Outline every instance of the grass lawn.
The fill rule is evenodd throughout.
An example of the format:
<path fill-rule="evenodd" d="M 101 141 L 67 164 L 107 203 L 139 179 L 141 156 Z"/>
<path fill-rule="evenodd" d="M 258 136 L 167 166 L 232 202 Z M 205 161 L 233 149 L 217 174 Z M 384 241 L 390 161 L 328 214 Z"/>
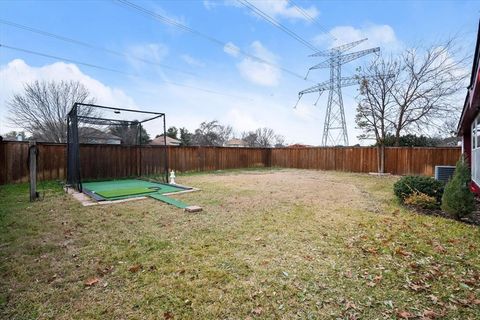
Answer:
<path fill-rule="evenodd" d="M 378 319 L 413 318 L 480 319 L 480 228 L 441 218 L 418 215 L 398 206 L 391 190 L 396 177 L 374 177 L 366 175 L 302 170 L 256 170 L 179 176 L 178 183 L 199 187 L 203 191 L 174 196 L 187 203 L 204 207 L 203 213 L 190 214 L 152 199 L 103 206 L 83 207 L 53 183 L 48 184 L 44 200 L 30 204 L 26 185 L 0 186 L 0 318 L 11 319 L 343 319 Z"/>

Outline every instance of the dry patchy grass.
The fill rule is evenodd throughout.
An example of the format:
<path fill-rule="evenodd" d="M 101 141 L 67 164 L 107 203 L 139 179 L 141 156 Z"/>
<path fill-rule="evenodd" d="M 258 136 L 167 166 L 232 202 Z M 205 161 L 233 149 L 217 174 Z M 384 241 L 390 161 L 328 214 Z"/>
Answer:
<path fill-rule="evenodd" d="M 392 194 L 393 177 L 372 177 L 367 175 L 301 170 L 266 170 L 180 176 L 178 182 L 202 188 L 201 192 L 178 195 L 179 200 L 205 207 L 201 214 L 186 214 L 175 208 L 154 200 L 144 200 L 106 206 L 84 207 L 50 183 L 44 201 L 33 204 L 27 202 L 27 188 L 23 185 L 0 187 L 0 268 L 1 278 L 0 303 L 2 316 L 11 319 L 246 319 L 254 318 L 271 319 L 357 319 L 434 318 L 471 319 L 480 318 L 480 279 L 479 228 L 446 219 L 417 215 L 398 206 Z"/>

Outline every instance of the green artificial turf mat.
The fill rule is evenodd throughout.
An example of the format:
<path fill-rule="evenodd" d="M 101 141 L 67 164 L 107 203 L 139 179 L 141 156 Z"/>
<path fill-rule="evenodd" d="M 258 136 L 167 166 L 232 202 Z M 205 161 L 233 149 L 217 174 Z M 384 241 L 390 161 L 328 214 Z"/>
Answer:
<path fill-rule="evenodd" d="M 186 208 L 188 205 L 181 201 L 162 195 L 158 193 L 151 193 L 153 194 L 149 194 L 148 196 L 157 200 L 159 200 L 168 204 L 170 204 L 182 209 Z"/>
<path fill-rule="evenodd" d="M 117 200 L 145 196 L 153 193 L 160 194 L 172 193 L 186 190 L 183 188 L 177 187 L 172 185 L 147 181 L 138 179 L 124 179 L 120 180 L 96 181 L 81 183 L 87 193 L 94 194 L 106 200 Z"/>
<path fill-rule="evenodd" d="M 97 191 L 95 193 L 105 198 L 112 198 L 126 196 L 132 195 L 136 195 L 148 193 L 157 192 L 157 190 L 142 187 L 138 188 L 133 188 L 113 189 L 109 190 Z"/>

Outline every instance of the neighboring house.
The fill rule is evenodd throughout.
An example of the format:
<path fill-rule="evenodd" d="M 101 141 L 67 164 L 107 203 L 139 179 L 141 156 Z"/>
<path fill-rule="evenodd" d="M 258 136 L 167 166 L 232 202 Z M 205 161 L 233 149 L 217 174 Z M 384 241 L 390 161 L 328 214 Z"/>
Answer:
<path fill-rule="evenodd" d="M 110 133 L 93 128 L 87 127 L 82 127 L 78 129 L 79 131 L 79 143 L 96 144 L 121 144 L 122 141 L 120 137 L 117 136 Z"/>
<path fill-rule="evenodd" d="M 480 111 L 480 83 L 479 74 L 480 34 L 480 23 L 479 26 L 479 30 L 477 34 L 477 38 L 473 64 L 471 73 L 470 82 L 465 100 L 463 109 L 457 130 L 458 134 L 462 139 L 462 151 L 465 155 L 468 163 L 471 169 L 472 180 L 471 189 L 476 193 L 480 194 Z"/>
<path fill-rule="evenodd" d="M 163 135 L 160 135 L 154 139 L 148 144 L 153 145 L 164 145 L 166 139 L 166 145 L 169 146 L 180 146 L 181 142 L 180 140 L 172 138 L 168 136 L 165 137 L 165 141 Z"/>
<path fill-rule="evenodd" d="M 226 143 L 225 141 L 225 147 L 248 147 L 248 146 L 247 142 L 241 139 L 238 139 L 234 138 L 230 140 L 229 139 Z"/>
<path fill-rule="evenodd" d="M 447 138 L 442 139 L 434 146 L 439 147 L 456 147 L 461 146 L 461 141 L 462 141 L 461 137 L 449 137 Z"/>
<path fill-rule="evenodd" d="M 310 145 L 302 144 L 297 143 L 297 144 L 288 145 L 287 148 L 305 148 L 314 147 Z"/>

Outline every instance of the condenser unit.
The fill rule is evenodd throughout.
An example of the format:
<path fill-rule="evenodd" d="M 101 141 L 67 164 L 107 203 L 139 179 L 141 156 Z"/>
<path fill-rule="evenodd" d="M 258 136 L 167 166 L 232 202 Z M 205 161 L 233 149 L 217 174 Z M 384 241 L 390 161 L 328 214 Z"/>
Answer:
<path fill-rule="evenodd" d="M 446 182 L 451 179 L 451 178 L 453 175 L 455 170 L 455 166 L 435 166 L 435 179 L 441 181 Z"/>

